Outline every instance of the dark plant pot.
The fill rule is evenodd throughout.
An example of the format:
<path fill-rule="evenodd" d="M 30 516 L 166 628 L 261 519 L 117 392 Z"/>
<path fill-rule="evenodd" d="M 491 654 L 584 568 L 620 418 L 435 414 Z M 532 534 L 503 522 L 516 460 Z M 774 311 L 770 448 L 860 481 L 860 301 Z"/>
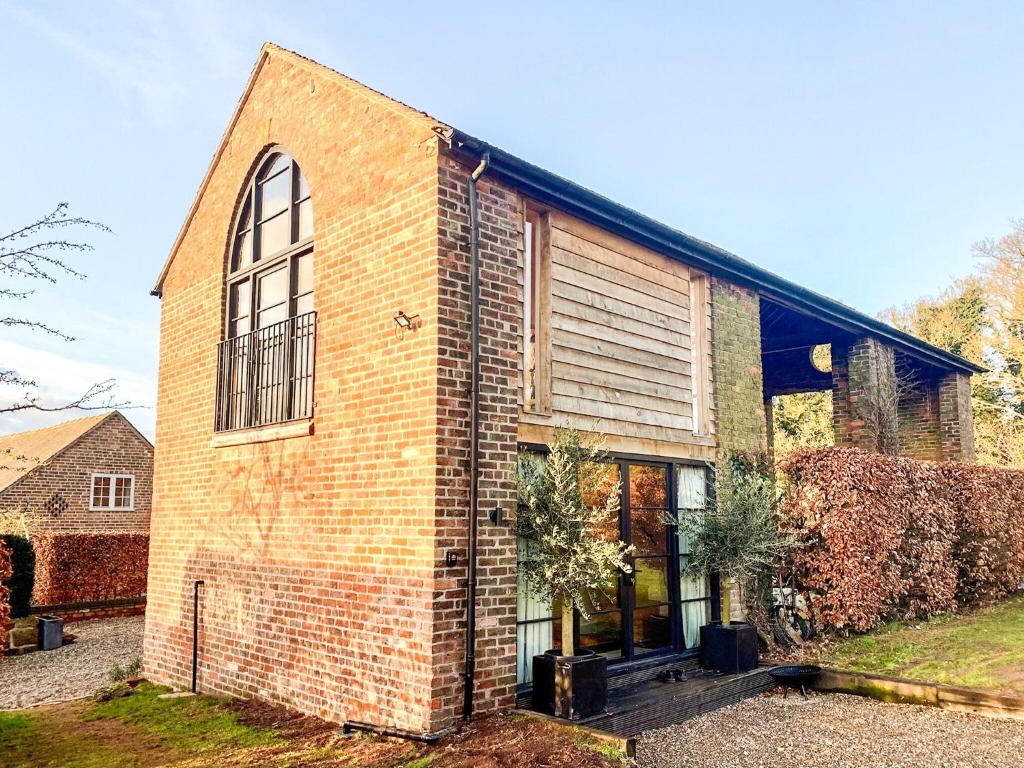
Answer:
<path fill-rule="evenodd" d="M 700 631 L 700 641 L 701 645 L 700 660 L 702 667 L 720 672 L 732 674 L 749 671 L 758 666 L 758 640 L 756 630 L 753 626 L 742 622 L 733 622 L 728 625 L 717 623 L 701 626 Z"/>
<path fill-rule="evenodd" d="M 63 619 L 53 616 L 41 616 L 37 618 L 38 634 L 38 649 L 44 651 L 57 649 L 63 646 Z"/>
<path fill-rule="evenodd" d="M 607 704 L 607 659 L 590 651 L 583 651 L 574 656 L 561 656 L 559 650 L 548 650 L 545 654 L 533 656 L 533 696 L 534 708 L 545 713 L 572 720 L 583 718 L 603 712 Z"/>

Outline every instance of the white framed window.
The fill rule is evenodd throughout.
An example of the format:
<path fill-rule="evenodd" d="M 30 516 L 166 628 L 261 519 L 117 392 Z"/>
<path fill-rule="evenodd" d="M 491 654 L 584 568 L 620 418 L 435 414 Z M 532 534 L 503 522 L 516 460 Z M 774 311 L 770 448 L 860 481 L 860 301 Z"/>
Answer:
<path fill-rule="evenodd" d="M 129 474 L 94 473 L 91 478 L 90 501 L 90 511 L 134 511 L 134 476 Z"/>

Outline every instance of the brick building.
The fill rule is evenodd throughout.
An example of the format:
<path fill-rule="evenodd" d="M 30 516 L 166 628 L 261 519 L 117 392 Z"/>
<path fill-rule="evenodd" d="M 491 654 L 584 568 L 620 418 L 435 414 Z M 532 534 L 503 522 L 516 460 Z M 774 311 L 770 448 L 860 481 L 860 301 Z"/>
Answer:
<path fill-rule="evenodd" d="M 93 533 L 100 532 L 148 532 L 152 502 L 153 447 L 120 412 L 114 411 L 68 421 L 48 428 L 0 436 L 0 513 L 28 516 L 37 532 Z"/>
<path fill-rule="evenodd" d="M 901 422 L 887 388 L 897 366 L 912 372 L 921 405 L 904 429 L 939 458 L 970 458 L 971 415 L 965 394 L 972 364 L 610 201 L 289 51 L 266 45 L 153 291 L 163 300 L 145 672 L 151 679 L 184 688 L 192 675 L 193 589 L 200 587 L 198 685 L 203 691 L 262 697 L 328 718 L 432 734 L 464 714 L 467 689 L 476 713 L 511 707 L 517 691 L 530 685 L 528 659 L 559 635 L 553 610 L 517 588 L 513 474 L 517 451 L 542 448 L 558 425 L 603 432 L 624 486 L 622 535 L 638 544 L 640 529 L 702 499 L 707 472 L 721 451 L 766 451 L 770 426 L 763 403 L 774 394 L 828 388 L 835 390 L 837 432 L 845 442 L 878 447 L 882 426 Z M 665 527 L 637 552 L 638 582 L 620 585 L 619 601 L 578 622 L 579 645 L 608 655 L 614 673 L 637 663 L 694 650 L 698 627 L 717 611 L 708 584 L 679 576 L 686 543 Z M 830 344 L 835 362 L 828 371 L 812 364 L 811 349 Z"/>

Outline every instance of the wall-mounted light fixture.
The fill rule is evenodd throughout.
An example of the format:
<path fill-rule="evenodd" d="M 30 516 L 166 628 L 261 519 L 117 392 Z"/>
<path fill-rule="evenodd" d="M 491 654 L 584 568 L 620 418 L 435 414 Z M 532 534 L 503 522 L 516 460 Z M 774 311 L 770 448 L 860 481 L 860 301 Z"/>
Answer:
<path fill-rule="evenodd" d="M 497 505 L 489 511 L 489 519 L 493 525 L 502 525 L 505 521 L 504 509 L 499 505 Z"/>
<path fill-rule="evenodd" d="M 393 319 L 397 327 L 403 331 L 414 330 L 418 329 L 421 324 L 420 317 L 418 314 L 410 316 L 400 309 L 394 316 Z"/>

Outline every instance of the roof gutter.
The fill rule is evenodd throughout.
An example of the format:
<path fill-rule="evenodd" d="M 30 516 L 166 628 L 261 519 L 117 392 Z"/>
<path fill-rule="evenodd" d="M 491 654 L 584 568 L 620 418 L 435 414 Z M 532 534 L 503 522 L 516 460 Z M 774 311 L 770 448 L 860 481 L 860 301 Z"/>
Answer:
<path fill-rule="evenodd" d="M 544 170 L 487 143 L 455 129 L 451 137 L 452 149 L 476 161 L 486 153 L 490 156 L 489 175 L 515 188 L 539 202 L 551 205 L 640 244 L 739 284 L 754 288 L 764 297 L 802 313 L 814 315 L 851 333 L 867 334 L 880 338 L 930 364 L 967 373 L 984 373 L 986 369 L 960 356 L 934 346 L 847 306 L 776 275 L 725 250 L 676 230 L 557 175 Z"/>

